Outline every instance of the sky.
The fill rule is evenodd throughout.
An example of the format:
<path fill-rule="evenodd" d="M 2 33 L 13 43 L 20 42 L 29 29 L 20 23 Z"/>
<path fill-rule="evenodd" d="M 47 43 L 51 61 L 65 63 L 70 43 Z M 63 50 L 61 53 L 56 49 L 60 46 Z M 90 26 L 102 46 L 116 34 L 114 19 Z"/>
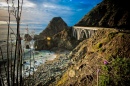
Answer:
<path fill-rule="evenodd" d="M 72 26 L 79 22 L 84 16 L 85 15 L 94 7 L 103 0 L 24 0 L 24 1 L 21 20 L 21 28 L 22 30 L 26 28 L 28 26 L 29 29 L 35 30 L 36 34 L 37 34 L 44 30 L 49 23 L 53 17 L 60 17 L 66 22 L 68 26 Z M 0 30 L 7 27 L 4 26 L 7 26 L 8 17 L 7 6 L 8 6 L 5 0 L 0 0 Z M 11 19 L 11 24 L 14 25 L 16 24 L 16 22 L 14 17 L 12 14 Z M 17 6 L 17 0 L 15 0 L 15 6 Z M 8 5 L 12 6 L 12 3 L 11 3 Z M 2 32 L 1 30 L 0 35 Z M 13 25 L 12 28 L 14 27 Z"/>

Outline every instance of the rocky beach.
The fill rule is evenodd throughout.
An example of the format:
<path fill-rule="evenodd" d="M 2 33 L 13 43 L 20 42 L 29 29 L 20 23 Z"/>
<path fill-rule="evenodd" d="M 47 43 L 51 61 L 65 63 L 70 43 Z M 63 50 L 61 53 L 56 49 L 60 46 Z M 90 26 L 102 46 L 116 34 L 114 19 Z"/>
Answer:
<path fill-rule="evenodd" d="M 52 51 L 43 50 L 41 51 L 36 51 L 32 50 L 28 51 L 27 53 L 27 50 L 23 59 L 23 77 L 28 77 L 30 73 L 31 76 L 33 73 L 34 72 L 37 70 L 37 67 L 43 65 L 41 64 L 45 64 L 45 62 L 50 61 L 56 58 L 56 54 Z"/>
<path fill-rule="evenodd" d="M 60 78 L 62 75 L 67 69 L 70 63 L 70 58 L 69 60 L 68 56 L 70 52 L 71 51 L 66 50 L 62 50 L 62 51 L 59 50 L 55 52 L 56 56 L 57 57 L 52 60 L 49 60 L 39 66 L 38 67 L 36 72 L 33 73 L 35 74 L 31 76 L 31 78 L 29 77 L 30 78 L 29 80 L 26 78 L 27 80 L 25 85 L 30 83 L 28 83 L 28 82 L 32 83 L 30 85 L 34 84 L 32 85 L 37 86 L 47 86 L 51 85 L 53 83 L 53 84 L 56 84 L 52 82 L 54 82 L 55 81 L 59 79 L 60 79 Z M 33 80 L 30 80 L 32 77 L 33 79 Z M 35 81 L 33 81 L 34 79 Z"/>

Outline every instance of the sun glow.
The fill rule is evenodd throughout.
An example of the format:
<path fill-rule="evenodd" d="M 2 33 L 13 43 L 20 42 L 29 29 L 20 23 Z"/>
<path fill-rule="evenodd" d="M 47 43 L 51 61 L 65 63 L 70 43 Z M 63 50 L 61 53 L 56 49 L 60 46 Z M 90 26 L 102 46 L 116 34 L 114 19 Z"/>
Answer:
<path fill-rule="evenodd" d="M 50 41 L 52 39 L 49 37 L 47 37 L 47 40 Z"/>

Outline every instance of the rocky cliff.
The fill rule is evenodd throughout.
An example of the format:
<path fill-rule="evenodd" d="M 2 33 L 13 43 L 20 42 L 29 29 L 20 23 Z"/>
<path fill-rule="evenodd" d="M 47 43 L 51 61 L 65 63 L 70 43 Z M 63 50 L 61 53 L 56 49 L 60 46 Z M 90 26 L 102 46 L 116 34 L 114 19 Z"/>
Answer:
<path fill-rule="evenodd" d="M 48 50 L 53 49 L 67 49 L 72 50 L 79 42 L 73 37 L 72 36 L 72 31 L 71 27 L 68 27 L 66 23 L 65 23 L 61 17 L 54 17 L 50 22 L 46 28 L 46 29 L 42 31 L 39 35 L 35 36 L 35 41 L 36 39 L 35 44 L 35 49 L 37 50 L 50 49 Z"/>
<path fill-rule="evenodd" d="M 56 47 L 62 49 L 72 50 L 73 49 L 77 46 L 80 41 L 79 41 L 75 38 L 72 36 L 72 28 L 68 28 L 70 29 L 64 29 L 64 30 L 60 32 L 53 36 L 55 37 L 53 37 L 54 45 Z"/>
<path fill-rule="evenodd" d="M 80 26 L 87 26 L 102 27 L 114 27 L 118 28 L 129 29 L 130 27 L 130 9 L 129 11 L 130 6 L 127 0 L 104 0 L 100 3 L 94 8 L 86 15 L 75 25 Z"/>
<path fill-rule="evenodd" d="M 40 38 L 44 39 L 44 38 L 48 37 L 52 37 L 53 36 L 59 32 L 60 32 L 65 29 L 68 29 L 68 26 L 67 25 L 61 17 L 54 17 L 50 22 L 46 28 L 44 29 L 46 30 L 44 30 L 39 34 Z"/>

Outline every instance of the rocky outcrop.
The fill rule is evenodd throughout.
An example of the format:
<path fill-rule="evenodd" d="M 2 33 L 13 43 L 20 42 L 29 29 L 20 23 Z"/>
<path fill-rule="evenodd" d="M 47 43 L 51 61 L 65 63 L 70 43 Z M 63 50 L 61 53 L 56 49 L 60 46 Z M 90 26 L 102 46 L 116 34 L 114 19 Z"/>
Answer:
<path fill-rule="evenodd" d="M 31 41 L 32 39 L 32 38 L 29 34 L 25 34 L 24 37 L 25 41 Z"/>
<path fill-rule="evenodd" d="M 76 41 L 78 40 L 72 36 L 72 28 L 68 28 L 70 29 L 65 29 L 57 34 L 56 35 L 55 34 L 53 38 L 54 44 L 54 46 L 58 48 L 70 50 L 74 49 L 78 44 L 80 41 Z"/>
<path fill-rule="evenodd" d="M 67 26 L 67 25 L 63 20 L 61 17 L 54 17 L 50 22 L 46 28 L 47 29 L 43 30 L 44 31 L 39 34 L 40 35 L 35 36 L 35 41 L 36 39 L 35 44 L 35 49 L 37 50 L 50 49 L 48 50 L 53 49 L 66 49 L 71 50 L 80 42 L 78 41 L 73 37 L 72 36 L 72 28 Z"/>
<path fill-rule="evenodd" d="M 61 31 L 68 28 L 68 26 L 67 25 L 61 17 L 54 17 L 50 22 L 46 28 L 44 28 L 46 29 L 42 31 L 39 35 L 40 39 L 45 39 L 47 37 L 51 37 L 58 33 L 58 32 L 62 32 Z"/>
<path fill-rule="evenodd" d="M 129 11 L 130 6 L 130 5 L 129 5 L 127 0 L 104 0 L 100 3 L 94 8 L 77 23 L 76 26 L 86 26 L 101 27 L 113 27 L 118 28 L 129 29 L 130 26 L 129 22 L 130 24 L 130 9 Z"/>
<path fill-rule="evenodd" d="M 54 43 L 53 40 L 49 40 L 45 39 L 41 40 L 40 38 L 40 40 L 36 40 L 34 44 L 35 48 L 35 50 L 49 50 L 54 46 L 53 43 Z"/>
<path fill-rule="evenodd" d="M 72 29 L 70 27 L 69 29 L 65 29 L 62 31 L 56 34 L 52 37 L 51 36 L 49 41 L 47 38 L 42 40 L 37 40 L 35 43 L 36 50 L 39 50 L 48 49 L 46 50 L 50 49 L 48 50 L 52 49 L 50 50 L 63 49 L 72 50 L 73 49 L 77 46 L 80 41 L 77 41 L 77 39 L 73 37 L 71 33 L 72 33 Z"/>

